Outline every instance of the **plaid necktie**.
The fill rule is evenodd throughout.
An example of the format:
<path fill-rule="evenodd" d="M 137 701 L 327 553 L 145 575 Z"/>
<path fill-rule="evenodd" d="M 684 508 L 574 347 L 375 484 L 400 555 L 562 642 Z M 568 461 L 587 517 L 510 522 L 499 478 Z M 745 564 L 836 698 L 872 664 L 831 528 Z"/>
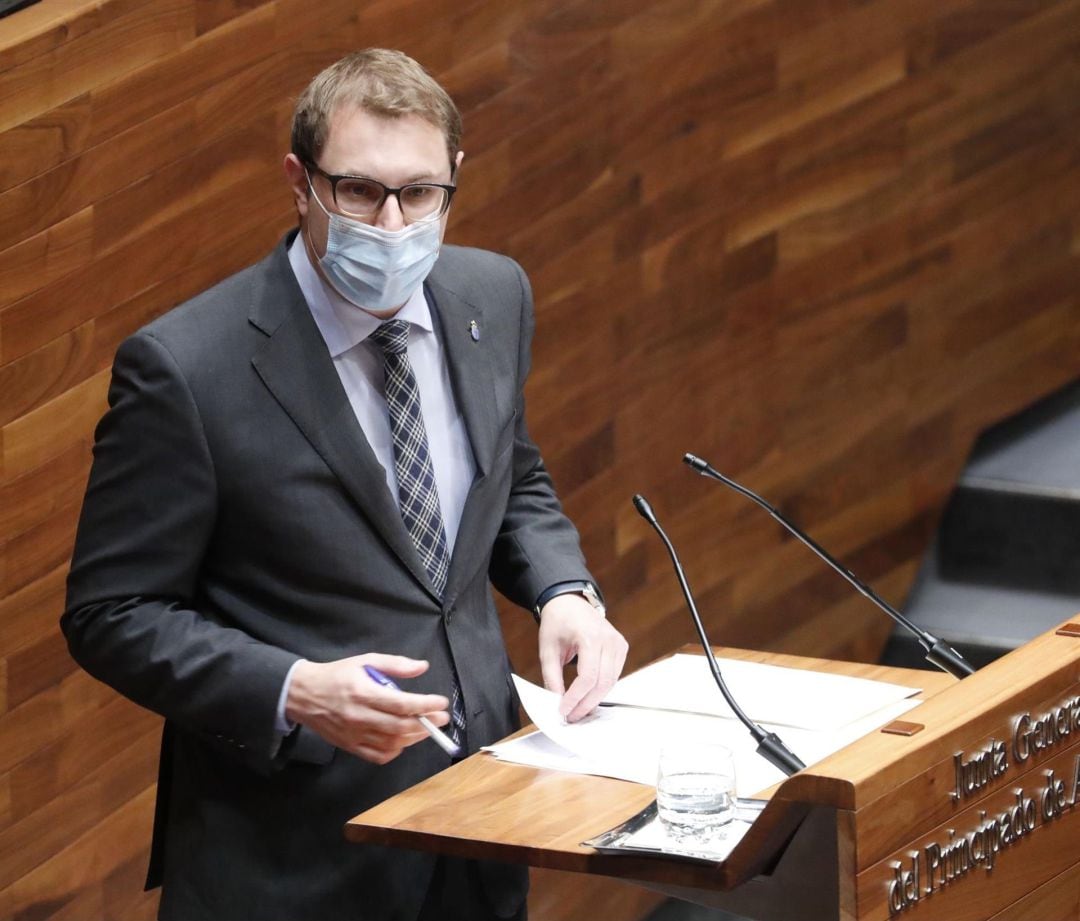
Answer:
<path fill-rule="evenodd" d="M 407 355 L 408 324 L 401 320 L 390 320 L 380 325 L 370 337 L 383 354 L 385 362 L 385 391 L 393 443 L 394 461 L 402 518 L 437 593 L 441 597 L 445 590 L 449 567 L 449 555 L 437 486 L 429 451 L 418 386 Z M 457 676 L 453 673 L 450 736 L 458 744 L 462 742 L 465 726 L 465 713 Z"/>

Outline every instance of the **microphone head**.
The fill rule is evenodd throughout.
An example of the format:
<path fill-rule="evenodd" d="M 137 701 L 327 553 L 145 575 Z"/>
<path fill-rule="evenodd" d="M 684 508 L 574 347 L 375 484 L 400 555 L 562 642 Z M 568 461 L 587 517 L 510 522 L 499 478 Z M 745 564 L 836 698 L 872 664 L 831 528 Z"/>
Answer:
<path fill-rule="evenodd" d="M 651 524 L 656 522 L 655 515 L 648 501 L 640 494 L 635 494 L 632 499 L 633 504 L 639 515 Z"/>
<path fill-rule="evenodd" d="M 682 461 L 700 474 L 704 474 L 707 470 L 709 466 L 707 462 L 690 453 L 685 453 Z"/>

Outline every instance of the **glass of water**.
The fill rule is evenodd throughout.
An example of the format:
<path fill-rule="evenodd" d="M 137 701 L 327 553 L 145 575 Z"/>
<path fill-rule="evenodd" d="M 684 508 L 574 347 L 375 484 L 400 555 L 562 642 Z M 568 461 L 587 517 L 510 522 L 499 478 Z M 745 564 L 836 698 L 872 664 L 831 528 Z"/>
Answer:
<path fill-rule="evenodd" d="M 669 836 L 681 842 L 705 844 L 724 837 L 728 824 L 735 818 L 736 798 L 734 761 L 732 751 L 723 745 L 686 743 L 663 746 L 660 753 L 657 786 L 657 803 L 658 815 Z"/>

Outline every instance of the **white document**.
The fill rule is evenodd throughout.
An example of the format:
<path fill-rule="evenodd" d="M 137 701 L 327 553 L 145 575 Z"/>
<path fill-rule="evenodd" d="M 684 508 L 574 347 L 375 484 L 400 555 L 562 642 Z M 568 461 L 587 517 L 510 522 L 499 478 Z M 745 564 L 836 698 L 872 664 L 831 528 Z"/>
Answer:
<path fill-rule="evenodd" d="M 756 753 L 756 743 L 743 725 L 735 720 L 701 714 L 630 707 L 602 707 L 585 720 L 568 725 L 558 713 L 559 696 L 514 675 L 514 681 L 525 710 L 540 732 L 487 748 L 500 759 L 538 767 L 611 777 L 655 786 L 659 752 L 663 745 L 690 739 L 724 744 L 734 752 L 737 796 L 750 797 L 784 779 L 785 775 Z M 787 745 L 809 766 L 917 706 L 918 701 L 903 698 L 836 730 L 804 730 L 764 724 L 765 731 L 776 731 Z"/>
<path fill-rule="evenodd" d="M 720 658 L 719 666 L 728 688 L 741 708 L 755 721 L 805 729 L 836 730 L 919 693 L 921 689 L 833 674 Z M 734 714 L 719 691 L 705 656 L 678 654 L 646 667 L 621 679 L 607 696 L 605 702 L 677 711 L 707 713 L 735 720 Z"/>

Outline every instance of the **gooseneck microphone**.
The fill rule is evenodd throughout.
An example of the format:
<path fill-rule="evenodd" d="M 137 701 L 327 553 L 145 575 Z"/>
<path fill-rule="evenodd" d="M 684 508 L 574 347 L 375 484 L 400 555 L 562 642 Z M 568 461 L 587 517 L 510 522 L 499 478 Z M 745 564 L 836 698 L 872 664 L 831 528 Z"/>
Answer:
<path fill-rule="evenodd" d="M 789 749 L 775 733 L 767 733 L 744 712 L 734 699 L 725 683 L 705 631 L 682 567 L 672 543 L 660 525 L 650 505 L 644 497 L 637 493 L 632 500 L 636 510 L 656 531 L 664 543 L 671 559 L 685 599 L 691 614 L 713 676 L 725 700 L 737 717 L 747 728 L 758 745 L 757 752 L 786 775 L 790 776 L 805 767 L 804 763 Z"/>
<path fill-rule="evenodd" d="M 716 480 L 753 501 L 767 511 L 777 521 L 845 579 L 861 594 L 870 600 L 916 638 L 923 649 L 927 661 L 959 679 L 974 674 L 975 670 L 959 652 L 942 640 L 912 622 L 876 594 L 873 590 L 837 561 L 822 547 L 788 520 L 775 508 L 755 493 L 720 473 L 705 461 L 687 452 L 683 458 L 684 462 L 701 475 Z"/>

